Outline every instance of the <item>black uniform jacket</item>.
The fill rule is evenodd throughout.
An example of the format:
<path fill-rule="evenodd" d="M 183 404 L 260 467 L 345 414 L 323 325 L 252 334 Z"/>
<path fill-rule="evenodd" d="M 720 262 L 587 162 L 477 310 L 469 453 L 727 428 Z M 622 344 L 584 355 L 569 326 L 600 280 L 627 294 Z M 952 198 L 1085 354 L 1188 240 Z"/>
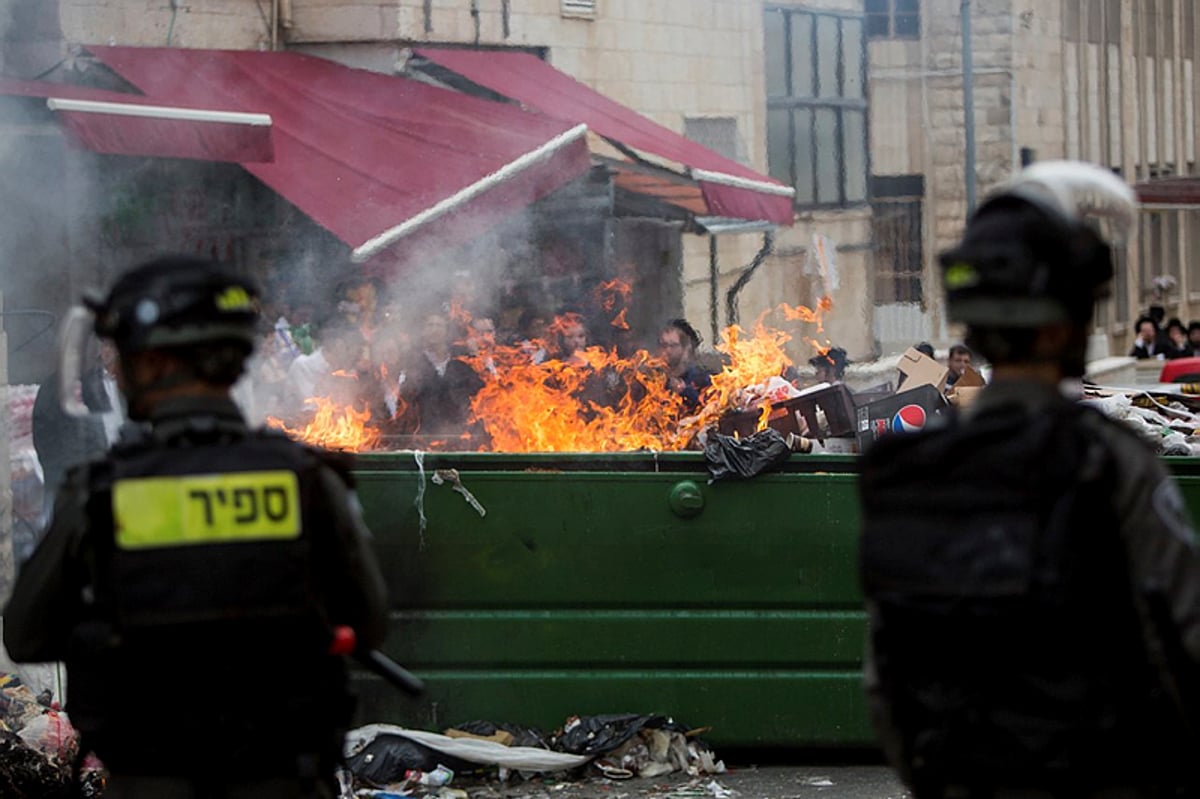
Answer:
<path fill-rule="evenodd" d="M 105 459 L 72 470 L 57 500 L 49 531 L 20 574 L 4 615 L 4 644 L 16 662 L 67 661 L 67 713 L 107 766 L 121 772 L 170 774 L 198 766 L 208 757 L 237 772 L 287 773 L 290 755 L 307 748 L 332 757 L 349 716 L 344 663 L 327 655 L 328 635 L 336 626 L 351 626 L 364 647 L 378 647 L 386 631 L 386 591 L 348 474 L 324 454 L 283 439 L 248 431 L 237 407 L 228 398 L 180 398 L 159 405 L 142 440 L 116 445 Z M 188 539 L 179 529 L 201 527 L 206 517 L 215 530 L 251 525 L 248 540 Z M 188 495 L 172 506 L 171 491 Z"/>

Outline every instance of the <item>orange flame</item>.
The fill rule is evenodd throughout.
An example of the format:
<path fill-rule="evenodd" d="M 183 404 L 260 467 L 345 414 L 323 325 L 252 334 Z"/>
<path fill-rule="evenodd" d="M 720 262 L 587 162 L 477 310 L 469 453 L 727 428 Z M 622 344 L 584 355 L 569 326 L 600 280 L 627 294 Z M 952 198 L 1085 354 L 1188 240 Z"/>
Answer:
<path fill-rule="evenodd" d="M 619 297 L 622 305 L 627 303 L 632 293 L 632 285 L 618 278 L 610 281 L 600 283 L 595 290 L 595 294 L 605 311 L 612 312 L 617 306 L 617 301 Z"/>
<path fill-rule="evenodd" d="M 628 359 L 598 347 L 589 347 L 578 354 L 582 363 L 555 360 L 531 365 L 518 348 L 501 348 L 493 355 L 498 359 L 496 373 L 485 375 L 485 385 L 471 401 L 472 422 L 479 422 L 488 434 L 492 451 L 519 452 L 608 452 L 644 449 L 680 449 L 687 441 L 679 441 L 676 423 L 684 408 L 683 398 L 668 389 L 664 363 L 641 350 Z"/>
<path fill-rule="evenodd" d="M 302 428 L 290 428 L 280 418 L 268 417 L 267 422 L 268 426 L 281 430 L 293 439 L 315 446 L 327 449 L 359 452 L 377 448 L 382 436 L 378 429 L 368 426 L 372 414 L 365 407 L 361 412 L 349 406 L 341 406 L 326 397 L 314 397 L 306 400 L 304 404 L 316 408 L 313 419 Z"/>
<path fill-rule="evenodd" d="M 700 431 L 714 425 L 730 410 L 756 410 L 759 430 L 767 425 L 773 406 L 763 387 L 793 364 L 785 349 L 793 335 L 765 324 L 768 316 L 780 312 L 786 321 L 814 324 L 821 330 L 822 315 L 833 306 L 823 297 L 814 310 L 784 304 L 761 314 L 748 331 L 738 326 L 728 327 L 717 346 L 724 365 L 700 394 L 699 408 L 690 409 L 682 396 L 669 388 L 667 363 L 643 350 L 622 358 L 617 351 L 592 346 L 569 357 L 532 364 L 527 346 L 498 346 L 465 360 L 476 370 L 484 384 L 471 400 L 469 425 L 483 429 L 482 444 L 470 435 L 441 437 L 425 445 L 431 448 L 477 447 L 495 452 L 609 452 L 643 450 L 668 451 L 686 448 Z M 382 437 L 368 410 L 339 405 L 326 397 L 308 400 L 317 409 L 313 419 L 301 429 L 290 429 L 278 418 L 268 423 L 303 441 L 326 448 L 360 451 L 377 448 Z M 584 321 L 577 313 L 557 317 L 552 327 L 557 333 Z M 400 397 L 393 423 L 408 410 Z M 804 334 L 801 339 L 822 350 L 817 340 Z M 614 320 L 624 321 L 624 307 Z M 387 381 L 386 368 L 380 374 Z"/>
<path fill-rule="evenodd" d="M 448 315 L 450 321 L 456 325 L 463 327 L 468 326 L 472 318 L 471 314 L 467 311 L 458 299 L 454 299 L 450 303 Z"/>
<path fill-rule="evenodd" d="M 610 325 L 622 330 L 629 330 L 630 326 L 626 320 L 627 309 L 623 308 L 620 312 L 610 323 Z"/>
<path fill-rule="evenodd" d="M 494 369 L 485 375 L 477 358 L 471 361 L 486 383 L 471 402 L 472 422 L 481 424 L 489 437 L 491 451 L 520 452 L 607 452 L 646 449 L 665 451 L 685 448 L 698 432 L 715 424 L 726 411 L 748 407 L 747 390 L 782 374 L 793 362 L 784 348 L 793 336 L 764 324 L 768 315 L 776 311 L 819 324 L 822 307 L 815 311 L 781 306 L 758 317 L 749 336 L 738 325 L 727 328 L 717 349 L 726 361 L 721 371 L 712 377 L 712 385 L 701 392 L 699 410 L 690 415 L 682 397 L 668 388 L 666 363 L 642 350 L 627 358 L 598 347 L 589 347 L 571 360 L 531 364 L 519 347 L 501 347 L 492 353 Z M 758 397 L 752 407 L 760 408 L 759 429 L 765 428 L 772 406 Z"/>

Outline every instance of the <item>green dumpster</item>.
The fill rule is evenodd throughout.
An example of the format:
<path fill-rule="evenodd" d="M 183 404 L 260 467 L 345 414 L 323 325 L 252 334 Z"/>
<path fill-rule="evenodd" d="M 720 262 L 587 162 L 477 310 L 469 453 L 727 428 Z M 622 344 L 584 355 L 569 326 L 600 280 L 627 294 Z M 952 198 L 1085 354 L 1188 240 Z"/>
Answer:
<path fill-rule="evenodd" d="M 854 456 L 796 456 L 779 472 L 746 481 L 708 484 L 704 459 L 697 453 L 594 455 L 516 455 L 481 453 L 394 453 L 361 456 L 358 488 L 386 570 L 394 611 L 386 652 L 427 680 L 428 692 L 417 700 L 404 697 L 371 675 L 357 674 L 361 720 L 439 729 L 470 720 L 506 721 L 552 730 L 570 716 L 625 712 L 669 714 L 689 726 L 712 728 L 704 737 L 717 748 L 855 748 L 873 745 L 861 685 L 864 620 L 856 574 L 857 505 Z M 1200 458 L 1166 458 L 1198 519 L 1200 515 Z"/>
<path fill-rule="evenodd" d="M 425 679 L 429 690 L 420 699 L 408 699 L 368 675 L 358 675 L 361 719 L 437 730 L 473 719 L 511 722 L 552 730 L 572 715 L 626 712 L 667 714 L 692 727 L 712 727 L 704 738 L 714 746 L 736 748 L 865 746 L 872 742 L 860 685 L 864 621 L 856 575 L 857 507 L 853 456 L 794 457 L 782 471 L 748 481 L 708 484 L 704 458 L 698 453 L 547 455 L 404 453 L 362 455 L 357 472 L 359 491 L 386 573 L 394 608 L 386 652 Z"/>

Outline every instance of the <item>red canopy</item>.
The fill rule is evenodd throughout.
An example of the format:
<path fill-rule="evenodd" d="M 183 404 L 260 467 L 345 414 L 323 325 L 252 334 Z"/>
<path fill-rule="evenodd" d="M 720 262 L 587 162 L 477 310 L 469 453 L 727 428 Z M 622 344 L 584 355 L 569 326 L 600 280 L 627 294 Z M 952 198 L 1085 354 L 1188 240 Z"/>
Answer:
<path fill-rule="evenodd" d="M 593 132 L 625 146 L 688 167 L 692 177 L 699 182 L 710 215 L 790 225 L 793 221 L 793 189 L 700 145 L 614 101 L 528 53 L 420 47 L 414 53 L 475 83 L 559 120 L 586 124 Z"/>
<path fill-rule="evenodd" d="M 158 104 L 142 96 L 49 82 L 23 81 L 0 78 L 0 95 L 46 98 L 51 109 L 57 112 L 68 131 L 78 144 L 92 151 L 109 154 L 181 158 L 233 162 L 269 161 L 273 157 L 270 116 L 204 108 Z"/>
<path fill-rule="evenodd" d="M 569 182 L 590 168 L 584 128 L 411 80 L 348 68 L 326 60 L 295 53 L 89 46 L 98 59 L 157 103 L 214 106 L 270 115 L 273 123 L 274 159 L 271 163 L 244 163 L 245 168 L 353 248 L 355 260 L 366 260 L 413 233 L 432 234 L 435 219 L 438 233 L 447 235 L 446 222 L 459 225 L 452 235 L 469 236 Z"/>

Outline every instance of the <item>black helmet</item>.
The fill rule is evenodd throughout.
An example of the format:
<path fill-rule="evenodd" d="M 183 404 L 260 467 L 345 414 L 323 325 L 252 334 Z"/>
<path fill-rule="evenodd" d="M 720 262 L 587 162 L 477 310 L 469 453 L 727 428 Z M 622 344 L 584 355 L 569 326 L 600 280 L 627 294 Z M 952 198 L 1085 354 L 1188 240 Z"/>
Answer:
<path fill-rule="evenodd" d="M 1095 302 L 1104 296 L 1113 274 L 1111 250 L 1096 228 L 1084 220 L 1084 213 L 1110 216 L 1119 224 L 1131 225 L 1136 203 L 1131 189 L 1112 173 L 1091 164 L 1049 161 L 1026 169 L 1013 183 L 986 201 L 969 221 L 961 244 L 940 255 L 949 319 L 971 325 L 1002 328 L 1033 328 L 1060 322 L 1084 325 L 1090 320 Z"/>
<path fill-rule="evenodd" d="M 253 348 L 256 338 L 258 291 L 253 281 L 226 265 L 185 256 L 167 256 L 136 266 L 119 278 L 106 299 L 84 299 L 96 316 L 95 331 L 100 337 L 112 339 L 121 352 L 130 353 L 154 349 L 223 343 L 244 344 L 248 353 Z"/>

